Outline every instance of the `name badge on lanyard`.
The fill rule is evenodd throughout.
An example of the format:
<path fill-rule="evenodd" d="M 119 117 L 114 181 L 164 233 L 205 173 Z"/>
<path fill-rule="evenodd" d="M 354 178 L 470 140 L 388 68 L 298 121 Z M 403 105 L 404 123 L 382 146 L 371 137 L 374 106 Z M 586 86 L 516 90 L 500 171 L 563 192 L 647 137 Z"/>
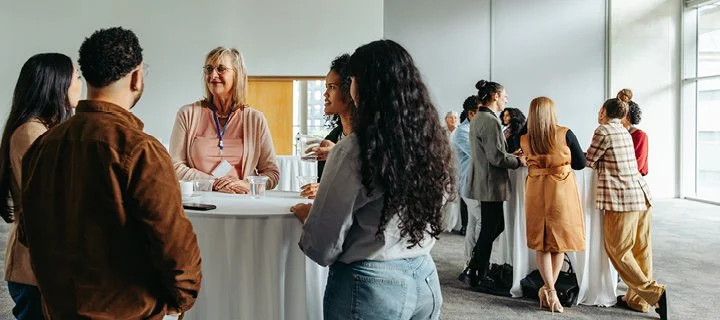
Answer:
<path fill-rule="evenodd" d="M 227 120 L 225 125 L 221 128 L 217 113 L 215 109 L 212 109 L 214 121 L 216 126 L 218 138 L 219 138 L 218 146 L 219 148 L 220 154 L 222 157 L 224 146 L 223 139 L 227 129 L 227 125 L 228 125 L 232 117 L 233 113 L 231 113 Z"/>

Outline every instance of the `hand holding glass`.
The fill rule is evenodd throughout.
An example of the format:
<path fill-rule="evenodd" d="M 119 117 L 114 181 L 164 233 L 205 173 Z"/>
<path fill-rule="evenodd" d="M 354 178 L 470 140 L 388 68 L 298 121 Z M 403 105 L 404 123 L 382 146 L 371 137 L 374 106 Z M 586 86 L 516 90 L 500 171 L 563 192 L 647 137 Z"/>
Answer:
<path fill-rule="evenodd" d="M 300 196 L 304 198 L 313 199 L 317 191 L 318 186 L 317 181 L 318 178 L 315 176 L 298 176 L 297 178 L 301 189 Z"/>
<path fill-rule="evenodd" d="M 298 150 L 301 157 L 301 160 L 306 161 L 313 162 L 318 160 L 317 151 L 312 149 L 320 146 L 323 139 L 319 136 L 307 135 L 300 135 L 298 142 Z"/>

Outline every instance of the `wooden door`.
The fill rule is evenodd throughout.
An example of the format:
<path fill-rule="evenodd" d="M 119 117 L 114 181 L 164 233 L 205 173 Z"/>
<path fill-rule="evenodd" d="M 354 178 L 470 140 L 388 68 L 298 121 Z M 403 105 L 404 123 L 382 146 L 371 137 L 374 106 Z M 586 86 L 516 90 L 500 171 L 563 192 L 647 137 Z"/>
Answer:
<path fill-rule="evenodd" d="M 274 145 L 275 151 L 277 155 L 292 155 L 293 141 L 292 133 L 293 131 L 293 79 L 269 79 L 258 78 L 254 79 L 250 78 L 248 84 L 248 103 L 251 107 L 263 112 L 268 122 Z"/>

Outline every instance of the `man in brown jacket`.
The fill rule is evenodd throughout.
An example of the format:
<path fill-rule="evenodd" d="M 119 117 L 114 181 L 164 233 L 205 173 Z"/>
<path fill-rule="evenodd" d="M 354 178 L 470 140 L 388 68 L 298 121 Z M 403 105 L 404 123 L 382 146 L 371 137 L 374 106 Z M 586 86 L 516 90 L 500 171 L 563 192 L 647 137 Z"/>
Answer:
<path fill-rule="evenodd" d="M 32 145 L 23 159 L 23 200 L 24 214 L 20 220 L 24 240 L 30 249 L 31 261 L 45 305 L 47 316 L 51 319 L 161 319 L 167 314 L 174 315 L 186 311 L 193 305 L 201 284 L 200 255 L 194 231 L 182 208 L 180 191 L 170 157 L 160 142 L 143 132 L 143 123 L 129 111 L 141 97 L 147 68 L 143 63 L 142 49 L 134 32 L 120 28 L 111 28 L 98 31 L 84 41 L 79 52 L 79 64 L 88 85 L 88 99 L 79 103 L 74 117 L 50 130 Z"/>

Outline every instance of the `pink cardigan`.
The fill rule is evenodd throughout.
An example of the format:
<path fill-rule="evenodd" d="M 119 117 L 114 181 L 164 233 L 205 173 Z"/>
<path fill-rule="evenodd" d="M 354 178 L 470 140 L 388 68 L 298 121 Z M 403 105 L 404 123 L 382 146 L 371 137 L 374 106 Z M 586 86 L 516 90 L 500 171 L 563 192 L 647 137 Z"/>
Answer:
<path fill-rule="evenodd" d="M 235 112 L 242 112 L 243 125 L 243 151 L 241 164 L 243 169 L 243 180 L 254 173 L 253 169 L 257 169 L 258 174 L 269 177 L 267 188 L 272 189 L 277 185 L 279 178 L 279 170 L 276 163 L 274 149 L 269 128 L 262 112 L 248 107 Z M 170 140 L 169 150 L 178 179 L 182 180 L 203 179 L 213 179 L 212 175 L 195 169 L 190 156 L 190 143 L 196 135 L 202 108 L 202 101 L 198 101 L 192 104 L 184 106 L 178 111 Z"/>

